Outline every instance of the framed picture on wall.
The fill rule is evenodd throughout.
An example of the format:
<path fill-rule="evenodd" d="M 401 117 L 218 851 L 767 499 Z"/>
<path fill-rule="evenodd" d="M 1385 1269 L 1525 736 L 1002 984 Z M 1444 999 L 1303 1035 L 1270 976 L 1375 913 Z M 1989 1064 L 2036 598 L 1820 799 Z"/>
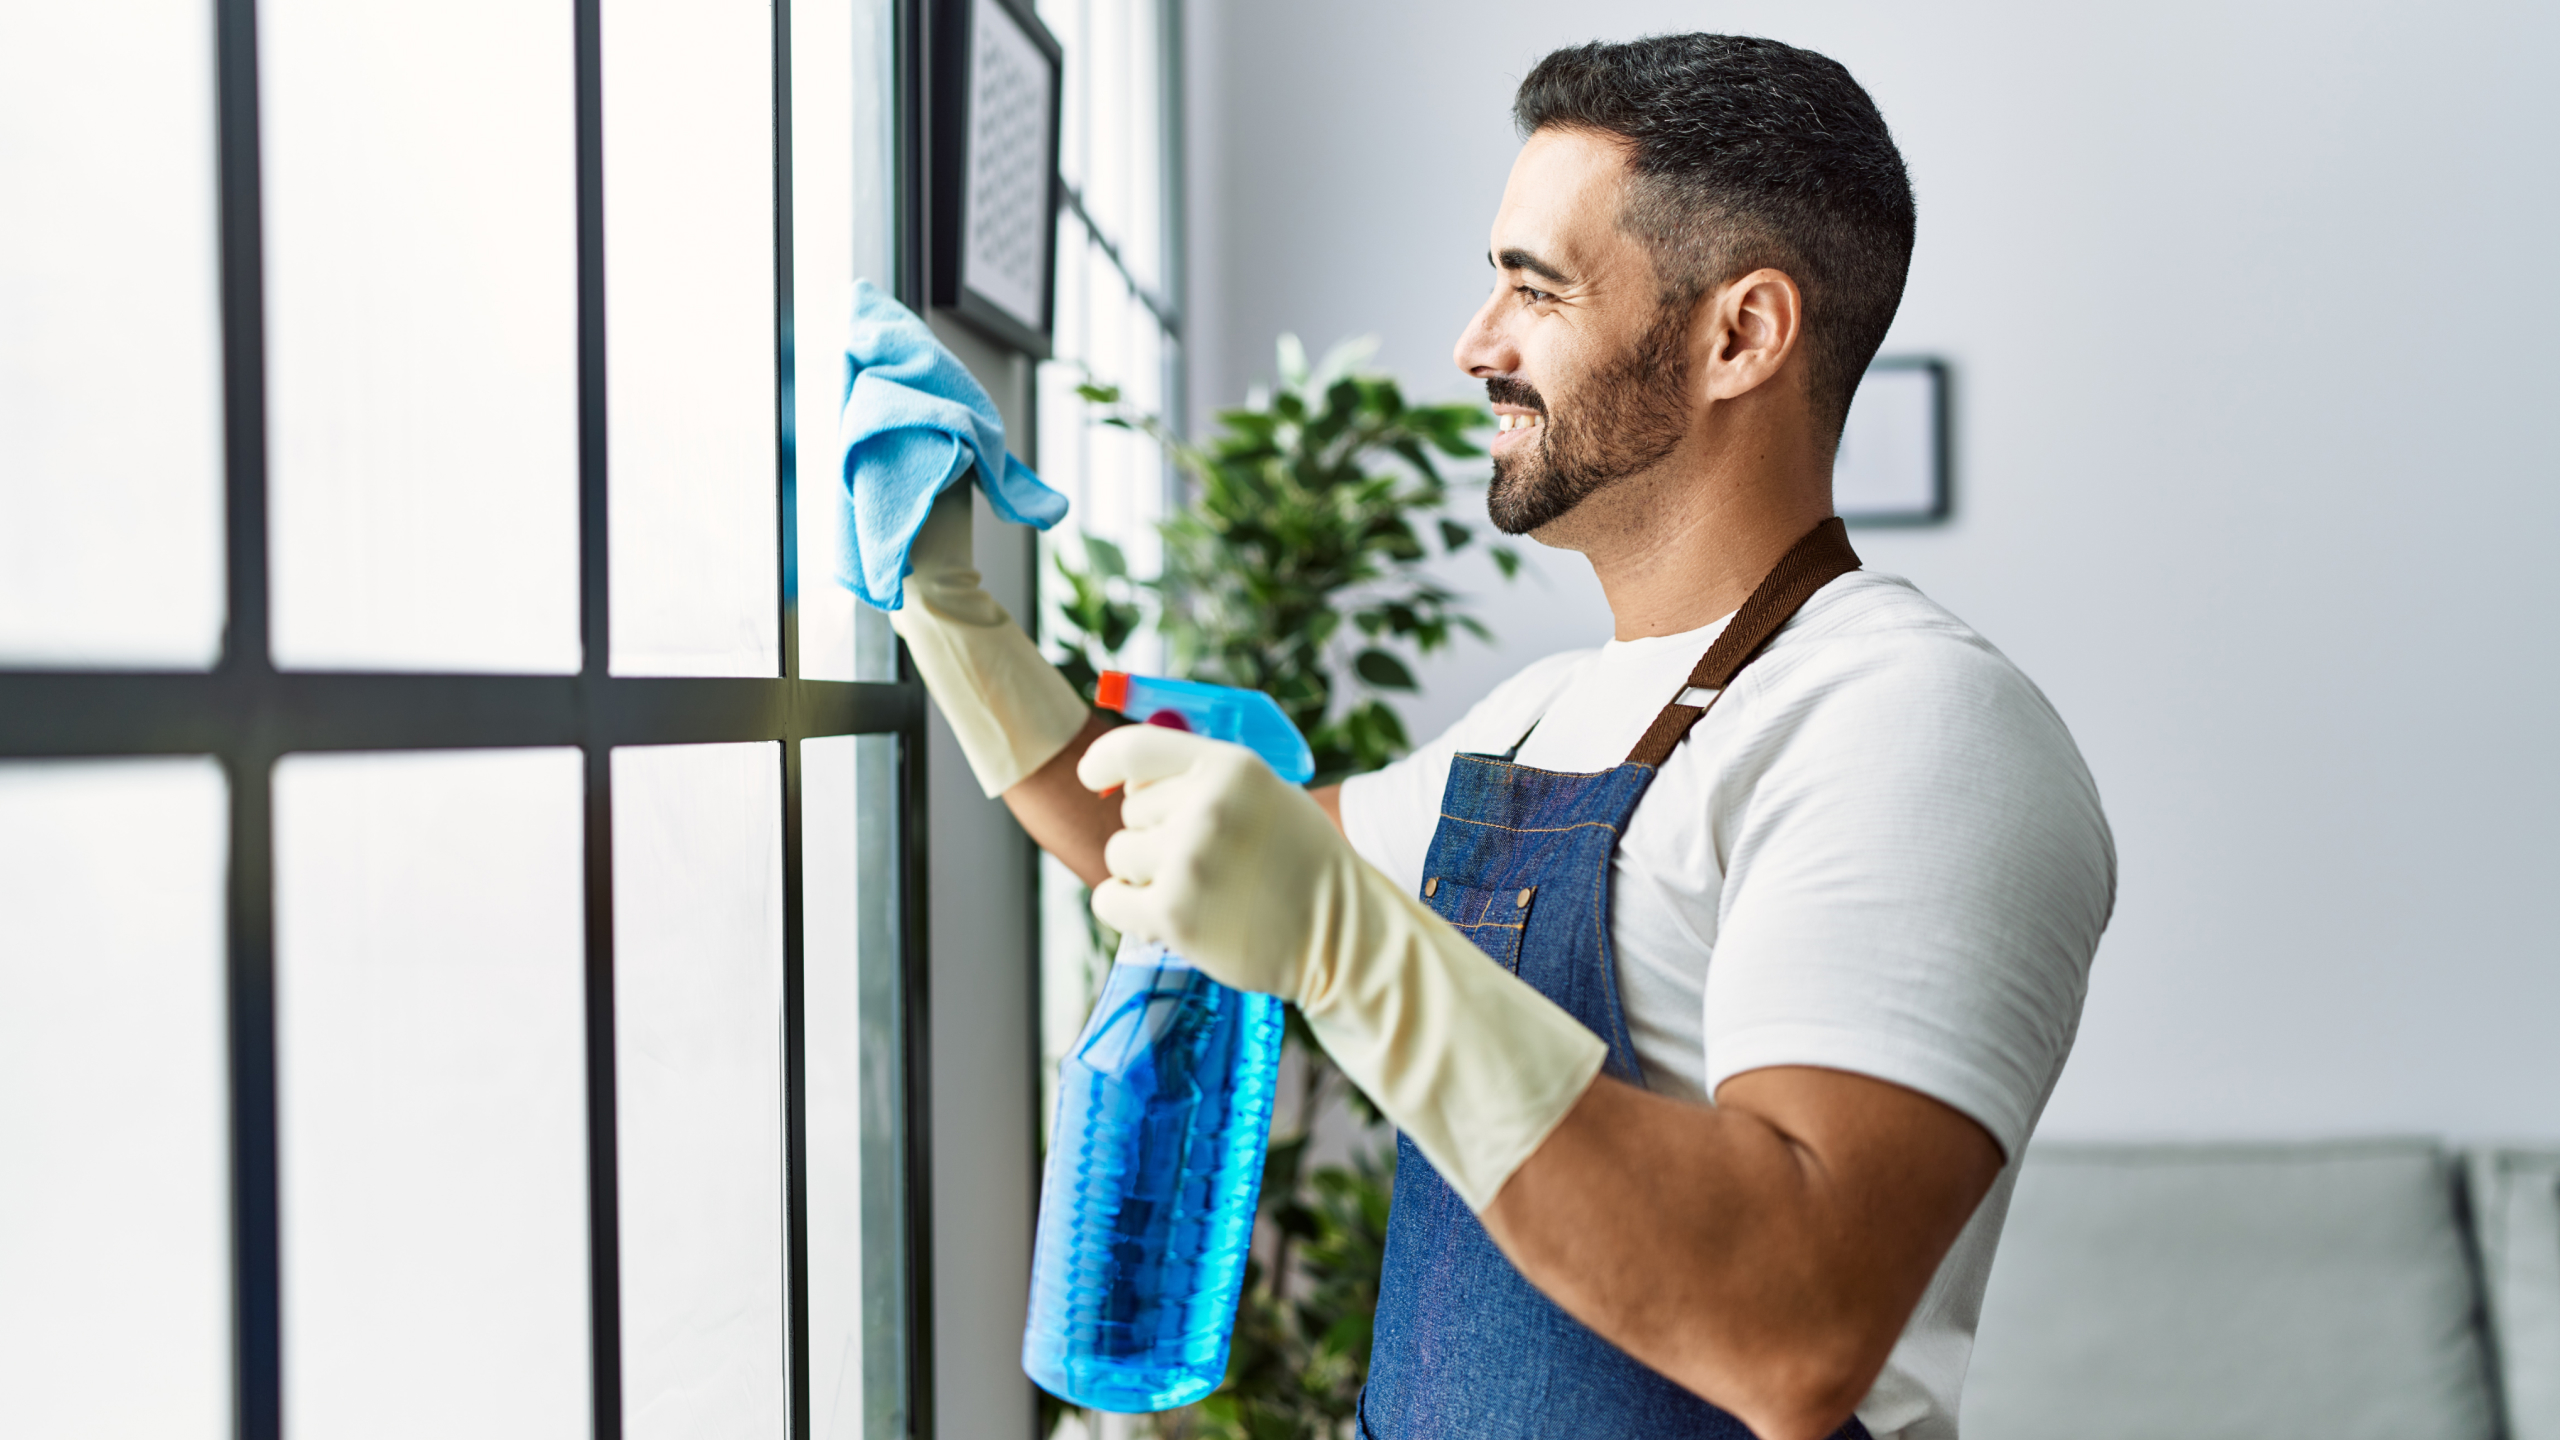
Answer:
<path fill-rule="evenodd" d="M 933 39 L 932 301 L 937 307 L 956 312 L 1007 345 L 1046 359 L 1052 318 L 1062 66 L 1062 47 L 1027 5 L 1008 0 L 936 0 Z"/>
<path fill-rule="evenodd" d="M 1944 521 L 1950 514 L 1947 371 L 1944 361 L 1930 357 L 1890 357 L 1877 359 L 1866 372 L 1849 412 L 1834 465 L 1834 501 L 1837 512 L 1852 525 L 1915 525 Z"/>

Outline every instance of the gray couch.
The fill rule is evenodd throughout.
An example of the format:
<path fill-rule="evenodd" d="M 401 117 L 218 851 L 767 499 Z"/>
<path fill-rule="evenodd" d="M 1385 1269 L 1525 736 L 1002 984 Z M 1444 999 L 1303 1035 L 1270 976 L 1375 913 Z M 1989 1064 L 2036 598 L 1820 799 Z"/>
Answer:
<path fill-rule="evenodd" d="M 2478 1149 L 2457 1153 L 2423 1140 L 2276 1145 L 2039 1145 L 2028 1151 L 1985 1302 L 1961 1420 L 1966 1440 L 2333 1440 L 2560 1440 L 2560 1150 Z"/>

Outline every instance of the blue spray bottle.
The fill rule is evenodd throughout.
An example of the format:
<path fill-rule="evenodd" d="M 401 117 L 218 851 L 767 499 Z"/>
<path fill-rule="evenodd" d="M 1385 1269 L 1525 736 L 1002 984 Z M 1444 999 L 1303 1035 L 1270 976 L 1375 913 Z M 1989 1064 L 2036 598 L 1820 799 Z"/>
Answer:
<path fill-rule="evenodd" d="M 1055 1395 L 1086 1408 L 1128 1413 L 1171 1409 L 1206 1396 L 1222 1380 L 1254 1224 L 1283 1033 L 1281 1001 L 1221 985 L 1160 946 L 1124 940 L 1087 1025 L 1061 1066 L 1056 1115 L 1042 1188 L 1023 1364 L 1030 1378 Z M 1313 758 L 1304 740 L 1268 695 L 1223 686 L 1106 672 L 1096 697 L 1105 709 L 1248 746 L 1293 784 L 1313 778 Z"/>

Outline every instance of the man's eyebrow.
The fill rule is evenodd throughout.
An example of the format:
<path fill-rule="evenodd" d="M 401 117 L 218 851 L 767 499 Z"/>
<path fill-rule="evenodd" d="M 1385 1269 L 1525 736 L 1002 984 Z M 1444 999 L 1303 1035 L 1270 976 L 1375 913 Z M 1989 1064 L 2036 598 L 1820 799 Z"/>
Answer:
<path fill-rule="evenodd" d="M 1556 283 L 1570 283 L 1571 277 L 1531 252 L 1516 247 L 1501 251 L 1498 257 L 1489 254 L 1488 259 L 1496 268 L 1506 270 L 1523 270 Z"/>

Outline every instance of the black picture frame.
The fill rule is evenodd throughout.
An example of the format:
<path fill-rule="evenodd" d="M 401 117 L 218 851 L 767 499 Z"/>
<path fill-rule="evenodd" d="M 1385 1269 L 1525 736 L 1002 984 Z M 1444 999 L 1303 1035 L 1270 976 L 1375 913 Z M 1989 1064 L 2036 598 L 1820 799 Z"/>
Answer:
<path fill-rule="evenodd" d="M 1877 356 L 1865 372 L 1871 377 L 1880 372 L 1920 373 L 1929 386 L 1928 408 L 1930 429 L 1928 498 L 1924 504 L 1874 508 L 1854 506 L 1843 499 L 1838 512 L 1848 525 L 1859 528 L 1908 528 L 1934 526 L 1949 521 L 1953 514 L 1951 369 L 1945 358 L 1932 355 Z"/>
<path fill-rule="evenodd" d="M 1059 179 L 1064 49 L 1028 5 L 1017 0 L 931 0 L 930 299 L 934 307 L 958 316 L 999 343 L 1038 359 L 1050 358 L 1056 294 L 1057 215 L 1062 189 Z M 1048 76 L 1039 298 L 1035 315 L 1024 315 L 972 282 L 967 243 L 971 199 L 974 69 L 978 41 L 977 22 L 983 10 L 1011 22 L 1047 64 Z"/>

